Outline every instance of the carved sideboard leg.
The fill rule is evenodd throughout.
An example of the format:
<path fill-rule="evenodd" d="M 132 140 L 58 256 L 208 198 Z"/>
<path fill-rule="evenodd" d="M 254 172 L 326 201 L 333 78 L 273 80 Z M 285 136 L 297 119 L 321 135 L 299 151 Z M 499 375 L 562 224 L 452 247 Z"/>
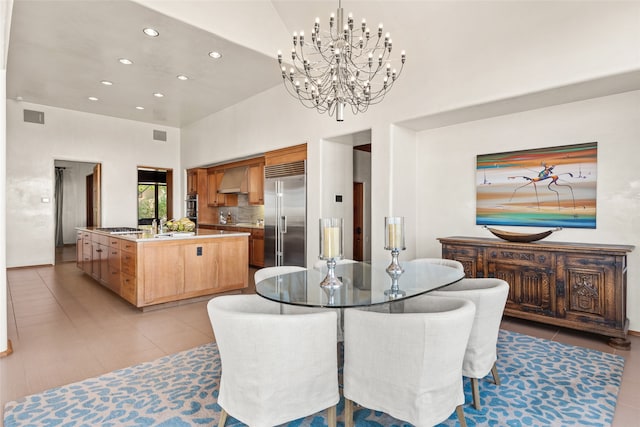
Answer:
<path fill-rule="evenodd" d="M 623 338 L 613 337 L 609 339 L 608 345 L 616 349 L 623 350 L 630 350 L 631 345 L 630 341 L 626 338 Z"/>

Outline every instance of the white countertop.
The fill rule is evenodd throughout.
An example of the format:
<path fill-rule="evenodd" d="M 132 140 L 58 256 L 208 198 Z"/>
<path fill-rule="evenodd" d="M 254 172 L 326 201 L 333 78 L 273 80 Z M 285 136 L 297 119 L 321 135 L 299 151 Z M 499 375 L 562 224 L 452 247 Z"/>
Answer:
<path fill-rule="evenodd" d="M 92 227 L 76 227 L 77 230 L 84 230 L 109 236 L 137 242 L 146 242 L 176 240 L 199 239 L 220 238 L 224 237 L 245 236 L 249 236 L 251 233 L 245 232 L 228 231 L 220 230 L 198 229 L 194 232 L 174 232 L 169 235 L 165 233 L 156 236 L 150 232 L 125 234 L 112 234 L 108 232 L 98 230 Z"/>
<path fill-rule="evenodd" d="M 226 224 L 216 223 L 198 223 L 201 225 L 205 226 L 209 226 L 232 227 L 241 228 L 260 229 L 264 229 L 264 225 L 258 225 L 254 223 L 230 223 Z"/>

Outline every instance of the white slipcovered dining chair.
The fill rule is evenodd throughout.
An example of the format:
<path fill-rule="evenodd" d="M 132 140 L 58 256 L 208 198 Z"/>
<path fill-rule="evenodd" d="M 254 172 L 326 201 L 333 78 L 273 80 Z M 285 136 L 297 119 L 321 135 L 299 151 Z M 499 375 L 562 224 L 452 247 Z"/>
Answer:
<path fill-rule="evenodd" d="M 329 426 L 336 427 L 336 405 L 339 400 L 336 343 L 336 313 L 332 311 L 281 315 L 279 305 L 256 294 L 220 296 L 210 300 L 207 307 L 220 355 L 222 369 L 218 402 L 222 409 L 218 426 L 224 426 L 227 414 L 252 427 L 275 426 L 328 409 Z"/>
<path fill-rule="evenodd" d="M 464 271 L 463 264 L 458 261 L 449 259 L 437 258 L 417 258 L 408 262 L 415 263 L 425 263 L 441 265 L 457 269 Z"/>
<path fill-rule="evenodd" d="M 500 385 L 500 381 L 496 366 L 497 356 L 497 342 L 500 325 L 509 291 L 509 286 L 506 281 L 494 278 L 467 278 L 428 294 L 434 297 L 449 297 L 464 298 L 473 302 L 476 307 L 476 312 L 472 330 L 470 335 L 465 354 L 462 372 L 463 375 L 471 379 L 473 403 L 476 410 L 481 408 L 478 384 L 478 379 L 483 378 L 491 372 L 496 385 Z"/>
<path fill-rule="evenodd" d="M 284 274 L 296 272 L 300 271 L 304 271 L 307 269 L 305 267 L 295 266 L 275 266 L 271 267 L 266 267 L 256 270 L 254 274 L 254 283 L 256 284 L 261 281 L 268 278 L 273 277 Z"/>
<path fill-rule="evenodd" d="M 405 309 L 405 313 L 392 313 L 349 309 L 345 311 L 345 343 L 344 348 L 343 391 L 345 399 L 345 426 L 353 426 L 353 402 L 370 409 L 384 412 L 394 417 L 420 427 L 435 425 L 445 420 L 455 411 L 462 426 L 466 426 L 462 405 L 464 401 L 462 377 L 462 363 L 475 311 L 474 305 L 469 300 L 426 296 L 420 299 L 419 303 L 413 304 L 411 312 Z"/>

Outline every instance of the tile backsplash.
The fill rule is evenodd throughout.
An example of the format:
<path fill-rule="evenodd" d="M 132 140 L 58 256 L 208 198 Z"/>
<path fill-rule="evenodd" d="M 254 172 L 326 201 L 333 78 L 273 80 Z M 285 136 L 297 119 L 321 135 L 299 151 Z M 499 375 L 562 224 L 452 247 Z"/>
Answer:
<path fill-rule="evenodd" d="M 225 216 L 229 213 L 231 213 L 232 219 L 232 223 L 255 223 L 259 220 L 264 219 L 264 205 L 249 205 L 248 200 L 248 194 L 238 194 L 238 206 L 230 207 L 224 207 L 218 208 L 218 216 L 222 212 Z"/>

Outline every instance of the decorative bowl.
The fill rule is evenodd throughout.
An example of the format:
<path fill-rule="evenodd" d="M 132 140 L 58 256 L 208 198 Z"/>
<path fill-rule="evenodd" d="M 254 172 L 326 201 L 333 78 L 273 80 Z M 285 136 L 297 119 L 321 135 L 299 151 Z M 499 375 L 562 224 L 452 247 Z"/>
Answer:
<path fill-rule="evenodd" d="M 559 227 L 554 229 L 538 233 L 526 234 L 528 233 L 519 233 L 500 230 L 495 229 L 490 227 L 485 226 L 483 227 L 489 231 L 497 237 L 507 241 L 514 242 L 527 243 L 540 240 L 550 235 L 556 231 L 560 231 L 562 228 Z"/>

